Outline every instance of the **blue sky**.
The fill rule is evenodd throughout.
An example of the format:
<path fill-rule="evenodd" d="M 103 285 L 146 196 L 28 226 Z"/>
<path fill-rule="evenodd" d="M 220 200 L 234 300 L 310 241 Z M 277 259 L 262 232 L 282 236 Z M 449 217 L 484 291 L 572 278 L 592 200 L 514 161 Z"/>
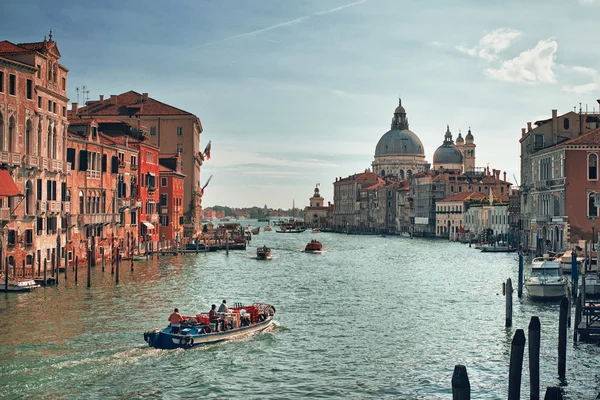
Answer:
<path fill-rule="evenodd" d="M 400 94 L 407 111 L 411 130 L 421 137 L 428 161 L 442 142 L 447 123 L 454 135 L 471 127 L 477 147 L 477 165 L 500 169 L 519 177 L 519 136 L 526 122 L 550 117 L 553 107 L 564 113 L 579 105 L 598 108 L 600 65 L 594 46 L 600 0 L 562 0 L 485 2 L 473 0 L 404 1 L 400 0 L 252 0 L 52 2 L 3 0 L 0 16 L 0 39 L 14 42 L 39 41 L 51 28 L 69 70 L 69 98 L 76 100 L 75 87 L 86 85 L 92 99 L 133 89 L 196 114 L 204 125 L 201 148 L 212 139 L 212 158 L 202 167 L 202 181 L 214 176 L 204 195 L 203 205 L 291 207 L 292 201 L 304 207 L 316 183 L 321 183 L 321 193 L 331 202 L 334 179 L 369 168 L 378 139 L 387 131 Z"/>

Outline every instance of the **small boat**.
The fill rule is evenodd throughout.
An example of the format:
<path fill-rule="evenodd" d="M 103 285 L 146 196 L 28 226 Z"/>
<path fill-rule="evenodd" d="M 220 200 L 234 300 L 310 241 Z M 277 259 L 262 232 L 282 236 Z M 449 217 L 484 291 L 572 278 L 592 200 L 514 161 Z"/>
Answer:
<path fill-rule="evenodd" d="M 254 235 L 259 235 L 260 231 L 260 227 L 253 229 L 251 229 L 251 233 Z"/>
<path fill-rule="evenodd" d="M 8 282 L 8 290 L 6 291 L 13 292 L 26 292 L 40 287 L 40 285 L 36 283 L 36 281 L 32 279 L 20 278 L 11 278 L 9 275 Z M 6 286 L 5 285 L 5 275 L 0 275 L 0 291 L 5 291 Z"/>
<path fill-rule="evenodd" d="M 265 245 L 265 246 L 257 248 L 257 253 L 256 258 L 259 260 L 271 260 L 272 258 L 271 253 L 271 249 Z"/>
<path fill-rule="evenodd" d="M 211 323 L 207 313 L 198 314 L 194 317 L 183 317 L 187 319 L 181 324 L 180 333 L 173 333 L 170 326 L 163 329 L 156 329 L 144 333 L 144 339 L 150 347 L 162 349 L 190 348 L 205 344 L 210 344 L 245 336 L 263 331 L 272 325 L 276 309 L 272 305 L 261 303 L 255 303 L 249 306 L 240 306 L 229 309 L 230 313 L 220 314 L 225 330 L 218 331 L 216 323 Z"/>
<path fill-rule="evenodd" d="M 265 226 L 264 229 L 266 231 L 270 231 L 268 232 L 272 231 L 272 227 L 269 225 Z"/>
<path fill-rule="evenodd" d="M 405 237 L 410 238 L 410 236 L 411 238 L 410 233 L 406 232 L 402 232 L 401 235 L 401 237 Z"/>
<path fill-rule="evenodd" d="M 310 232 L 315 233 L 319 233 L 321 232 L 319 228 L 312 228 L 312 231 Z"/>
<path fill-rule="evenodd" d="M 572 255 L 573 251 L 571 250 L 567 250 L 559 259 L 562 272 L 565 273 L 571 274 L 572 272 Z M 580 268 L 583 263 L 585 259 L 582 255 L 581 257 L 576 251 L 576 259 L 577 267 Z"/>
<path fill-rule="evenodd" d="M 307 252 L 318 252 L 322 251 L 322 245 L 319 241 L 315 240 L 311 240 L 306 246 L 304 251 Z"/>
<path fill-rule="evenodd" d="M 306 229 L 303 225 L 297 224 L 282 224 L 281 226 L 280 224 L 280 229 L 275 232 L 282 233 L 301 233 L 305 231 L 306 231 Z"/>
<path fill-rule="evenodd" d="M 505 253 L 516 252 L 518 248 L 511 247 L 508 245 L 486 245 L 480 247 L 481 251 L 481 252 L 498 253 Z"/>
<path fill-rule="evenodd" d="M 568 282 L 565 276 L 562 275 L 559 261 L 553 260 L 546 260 L 532 264 L 531 273 L 525 284 L 530 298 L 540 300 L 550 300 L 562 298 L 566 295 Z"/>

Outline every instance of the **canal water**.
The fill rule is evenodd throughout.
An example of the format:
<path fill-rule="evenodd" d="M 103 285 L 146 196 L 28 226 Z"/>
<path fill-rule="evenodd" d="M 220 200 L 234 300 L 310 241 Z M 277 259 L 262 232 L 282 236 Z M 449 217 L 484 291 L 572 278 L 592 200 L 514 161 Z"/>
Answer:
<path fill-rule="evenodd" d="M 515 254 L 487 254 L 457 243 L 396 237 L 362 236 L 322 233 L 285 234 L 261 231 L 246 250 L 162 258 L 158 261 L 136 262 L 132 273 L 127 263 L 122 268 L 118 286 L 109 270 L 94 269 L 91 289 L 86 288 L 86 269 L 80 270 L 78 287 L 74 284 L 72 271 L 66 284 L 61 274 L 60 286 L 23 294 L 0 294 L 0 398 L 173 399 L 177 398 L 260 399 L 330 398 L 335 399 L 451 399 L 451 377 L 455 364 L 467 365 L 474 399 L 506 399 L 510 343 L 517 327 L 526 330 L 531 316 L 538 315 L 542 323 L 541 387 L 560 384 L 557 374 L 558 304 L 542 304 L 515 299 L 513 329 L 504 328 L 505 299 L 501 293 L 501 283 L 511 276 L 516 283 L 518 264 Z M 185 316 L 206 310 L 223 299 L 233 302 L 265 301 L 276 305 L 276 326 L 269 332 L 236 341 L 187 350 L 164 351 L 148 348 L 143 340 L 143 331 L 166 326 L 168 314 L 177 306 Z M 597 344 L 581 344 L 574 348 L 569 338 L 565 395 L 571 399 L 593 399 L 598 394 L 600 378 L 600 349 Z M 320 240 L 328 251 L 323 254 L 307 254 L 299 251 L 313 238 Z M 270 262 L 253 259 L 256 246 L 270 245 L 274 258 Z M 524 399 L 529 394 L 526 356 L 522 389 Z"/>

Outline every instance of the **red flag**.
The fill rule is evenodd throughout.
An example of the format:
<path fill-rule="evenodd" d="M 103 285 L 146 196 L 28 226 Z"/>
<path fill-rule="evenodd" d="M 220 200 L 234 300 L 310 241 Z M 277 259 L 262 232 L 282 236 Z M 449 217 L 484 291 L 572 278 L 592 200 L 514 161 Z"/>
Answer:
<path fill-rule="evenodd" d="M 210 158 L 211 145 L 211 141 L 210 140 L 206 147 L 204 151 L 204 154 L 207 160 L 211 159 Z"/>

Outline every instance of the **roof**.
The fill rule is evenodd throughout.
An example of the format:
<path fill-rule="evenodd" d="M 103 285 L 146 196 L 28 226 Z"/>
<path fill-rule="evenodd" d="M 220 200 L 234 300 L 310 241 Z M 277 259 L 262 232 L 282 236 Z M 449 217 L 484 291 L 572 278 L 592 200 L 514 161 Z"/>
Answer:
<path fill-rule="evenodd" d="M 23 195 L 19 189 L 16 185 L 10 174 L 7 170 L 0 170 L 0 197 L 10 197 L 14 196 Z"/>
<path fill-rule="evenodd" d="M 378 174 L 374 172 L 363 172 L 365 173 L 360 173 L 352 175 L 346 178 L 339 179 L 338 181 L 334 182 L 334 184 L 345 182 L 354 181 L 377 181 L 379 178 Z"/>
<path fill-rule="evenodd" d="M 2 41 L 0 41 L 0 53 L 18 53 L 27 51 L 28 50 L 24 48 L 16 45 L 6 40 Z"/>
<path fill-rule="evenodd" d="M 439 201 L 445 202 L 454 201 L 465 201 L 473 199 L 486 199 L 489 197 L 484 194 L 480 192 L 463 192 L 454 195 L 448 198 Z"/>
<path fill-rule="evenodd" d="M 125 116 L 134 115 L 182 115 L 195 116 L 188 112 L 161 102 L 134 91 L 131 90 L 116 96 L 116 100 L 109 98 L 99 101 L 88 102 L 87 105 L 78 109 L 77 115 L 88 115 L 99 116 L 103 115 L 110 116 L 116 116 L 121 115 Z"/>
<path fill-rule="evenodd" d="M 600 128 L 593 130 L 569 140 L 559 143 L 562 145 L 600 145 Z"/>

